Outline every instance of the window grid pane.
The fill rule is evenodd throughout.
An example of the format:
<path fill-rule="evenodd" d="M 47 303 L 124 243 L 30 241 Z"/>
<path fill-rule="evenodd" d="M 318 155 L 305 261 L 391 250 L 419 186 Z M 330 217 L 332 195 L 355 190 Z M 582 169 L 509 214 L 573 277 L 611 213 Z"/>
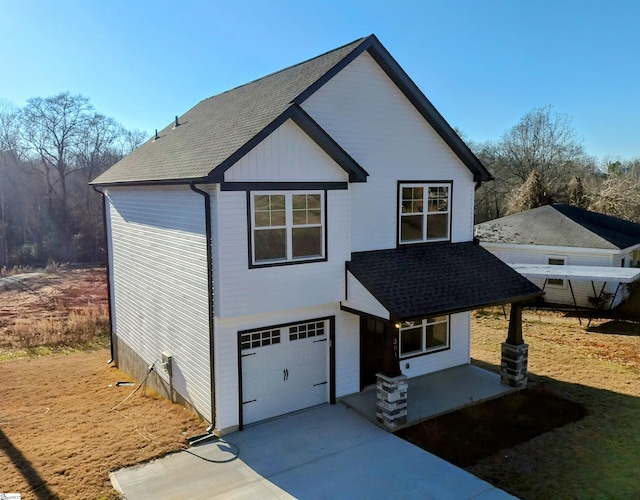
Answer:
<path fill-rule="evenodd" d="M 428 352 L 445 348 L 449 346 L 449 320 L 448 316 L 438 316 L 436 317 L 429 317 L 419 320 L 405 321 L 401 323 L 399 334 L 400 338 L 400 357 L 402 358 L 429 353 Z"/>
<path fill-rule="evenodd" d="M 241 350 L 251 349 L 280 343 L 280 329 L 273 329 L 271 330 L 266 330 L 258 332 L 242 333 L 240 338 Z"/>
<path fill-rule="evenodd" d="M 416 184 L 418 185 L 401 185 L 400 193 L 401 197 L 400 212 L 399 237 L 400 243 L 407 243 L 445 240 L 450 237 L 450 186 L 442 185 Z"/>
<path fill-rule="evenodd" d="M 322 258 L 324 254 L 324 240 L 323 197 L 322 193 L 306 194 L 253 194 L 253 263 L 283 262 L 313 258 Z"/>
<path fill-rule="evenodd" d="M 299 324 L 289 327 L 289 337 L 290 341 L 298 340 L 308 338 L 314 337 L 321 336 L 325 334 L 325 326 L 324 322 L 313 322 L 311 323 Z"/>

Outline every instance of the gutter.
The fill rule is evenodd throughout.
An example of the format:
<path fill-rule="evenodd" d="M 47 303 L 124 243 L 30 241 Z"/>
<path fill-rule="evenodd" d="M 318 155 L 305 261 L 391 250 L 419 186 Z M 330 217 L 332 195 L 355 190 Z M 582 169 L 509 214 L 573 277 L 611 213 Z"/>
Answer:
<path fill-rule="evenodd" d="M 208 301 L 209 339 L 210 371 L 211 405 L 211 426 L 206 430 L 210 432 L 216 428 L 216 412 L 214 358 L 215 353 L 214 340 L 214 300 L 213 277 L 213 259 L 212 236 L 211 205 L 210 196 L 207 192 L 197 188 L 194 180 L 188 184 L 192 191 L 201 195 L 204 197 L 205 221 L 205 226 L 207 246 L 206 245 L 207 261 L 207 279 Z"/>
<path fill-rule="evenodd" d="M 107 295 L 109 306 L 108 310 L 110 334 L 110 348 L 111 358 L 109 364 L 115 360 L 114 351 L 114 341 L 113 336 L 114 329 L 112 311 L 114 305 L 112 302 L 112 295 L 111 291 L 112 287 L 111 269 L 110 260 L 109 243 L 107 227 L 106 206 L 106 197 L 104 192 L 100 190 L 95 186 L 91 185 L 92 189 L 101 195 L 103 203 L 102 217 L 103 219 L 103 227 L 105 242 L 106 263 L 107 281 Z"/>

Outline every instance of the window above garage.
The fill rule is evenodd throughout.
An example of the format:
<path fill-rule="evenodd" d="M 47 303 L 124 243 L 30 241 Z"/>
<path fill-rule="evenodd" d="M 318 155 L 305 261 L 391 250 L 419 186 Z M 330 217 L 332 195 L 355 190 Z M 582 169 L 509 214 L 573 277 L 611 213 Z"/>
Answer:
<path fill-rule="evenodd" d="M 271 192 L 250 192 L 251 236 L 251 262 L 253 266 L 274 265 L 305 262 L 325 259 L 326 254 L 325 219 L 325 193 L 321 191 L 303 192 Z"/>

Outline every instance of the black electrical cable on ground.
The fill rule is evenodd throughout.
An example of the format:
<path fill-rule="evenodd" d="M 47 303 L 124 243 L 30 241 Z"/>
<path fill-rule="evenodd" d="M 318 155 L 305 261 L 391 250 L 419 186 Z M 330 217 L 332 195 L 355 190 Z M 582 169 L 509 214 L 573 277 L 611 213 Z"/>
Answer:
<path fill-rule="evenodd" d="M 152 371 L 153 371 L 155 362 L 150 365 L 147 373 L 144 378 L 134 390 L 125 399 L 115 406 L 108 411 L 113 411 L 119 407 L 131 398 L 142 386 L 146 381 Z"/>

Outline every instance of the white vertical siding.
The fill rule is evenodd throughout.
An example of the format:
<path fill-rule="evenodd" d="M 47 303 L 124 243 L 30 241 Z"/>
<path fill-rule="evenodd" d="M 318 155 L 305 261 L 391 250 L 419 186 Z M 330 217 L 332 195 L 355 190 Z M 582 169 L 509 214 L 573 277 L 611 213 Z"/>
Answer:
<path fill-rule="evenodd" d="M 327 261 L 256 268 L 249 269 L 249 250 L 247 208 L 247 196 L 245 192 L 220 192 L 217 204 L 217 263 L 214 258 L 218 280 L 217 286 L 216 315 L 222 318 L 255 314 L 301 307 L 309 307 L 319 304 L 337 302 L 344 298 L 344 271 L 345 261 L 349 260 L 348 231 L 348 190 L 338 190 L 326 192 L 327 230 Z"/>
<path fill-rule="evenodd" d="M 473 175 L 442 139 L 428 124 L 371 57 L 365 52 L 329 81 L 301 106 L 370 174 L 366 183 L 351 184 L 352 252 L 396 247 L 397 222 L 397 180 L 439 181 L 452 180 L 452 242 L 472 240 L 474 187 Z"/>
<path fill-rule="evenodd" d="M 211 415 L 209 364 L 209 340 L 206 242 L 203 197 L 186 188 L 176 189 L 142 189 L 110 188 L 107 192 L 109 203 L 108 219 L 110 223 L 113 293 L 115 308 L 115 332 L 147 363 L 160 361 L 162 352 L 169 352 L 173 357 L 174 389 L 205 417 Z M 167 375 L 159 368 L 158 375 L 168 381 Z"/>
<path fill-rule="evenodd" d="M 290 120 L 283 124 L 240 160 L 224 174 L 225 182 L 345 182 L 349 179 L 347 173 L 326 154 L 321 148 L 294 123 Z"/>

